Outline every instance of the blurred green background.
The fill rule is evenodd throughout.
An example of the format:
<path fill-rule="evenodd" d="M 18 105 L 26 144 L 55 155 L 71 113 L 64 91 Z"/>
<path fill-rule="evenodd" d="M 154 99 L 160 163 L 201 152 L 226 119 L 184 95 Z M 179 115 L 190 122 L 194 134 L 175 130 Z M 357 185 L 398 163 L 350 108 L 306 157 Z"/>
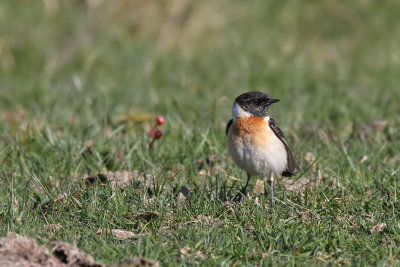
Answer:
<path fill-rule="evenodd" d="M 151 1 L 131 0 L 109 1 L 100 0 L 74 1 L 45 0 L 41 1 L 4 0 L 0 4 L 0 104 L 2 110 L 26 110 L 29 117 L 43 119 L 52 124 L 61 125 L 69 122 L 72 116 L 77 117 L 77 123 L 86 124 L 95 118 L 107 120 L 109 116 L 127 113 L 128 111 L 157 113 L 181 119 L 191 125 L 197 124 L 203 127 L 211 122 L 219 126 L 229 119 L 232 101 L 240 93 L 251 90 L 261 90 L 283 101 L 272 108 L 271 113 L 285 126 L 289 124 L 295 129 L 303 123 L 341 125 L 339 121 L 369 122 L 377 119 L 398 118 L 400 107 L 398 81 L 400 73 L 400 26 L 398 18 L 400 3 L 396 1 L 371 1 L 367 0 L 341 1 L 203 1 L 180 0 Z"/>

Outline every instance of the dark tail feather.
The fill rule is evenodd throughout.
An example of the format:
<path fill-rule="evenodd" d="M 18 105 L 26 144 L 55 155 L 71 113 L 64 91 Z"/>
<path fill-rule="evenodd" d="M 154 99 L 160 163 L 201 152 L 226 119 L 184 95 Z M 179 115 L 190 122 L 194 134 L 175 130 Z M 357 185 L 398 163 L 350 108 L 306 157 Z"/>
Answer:
<path fill-rule="evenodd" d="M 300 170 L 298 164 L 289 148 L 287 146 L 287 161 L 288 159 L 287 169 L 281 174 L 284 176 L 288 177 L 293 176 L 296 170 Z"/>
<path fill-rule="evenodd" d="M 226 135 L 228 135 L 229 128 L 230 128 L 233 123 L 233 119 L 231 119 L 228 123 L 226 127 Z"/>

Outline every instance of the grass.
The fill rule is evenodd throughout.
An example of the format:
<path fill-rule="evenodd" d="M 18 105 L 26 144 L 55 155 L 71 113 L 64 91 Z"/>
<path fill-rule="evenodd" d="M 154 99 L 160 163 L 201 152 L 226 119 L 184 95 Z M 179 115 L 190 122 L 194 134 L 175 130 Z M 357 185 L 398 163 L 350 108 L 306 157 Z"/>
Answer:
<path fill-rule="evenodd" d="M 400 203 L 398 197 L 400 134 L 400 91 L 398 87 L 398 68 L 400 57 L 398 16 L 400 5 L 394 1 L 308 2 L 253 1 L 248 3 L 222 1 L 184 2 L 183 8 L 167 0 L 165 5 L 138 2 L 102 3 L 73 1 L 47 6 L 41 1 L 7 1 L 0 3 L 0 138 L 0 236 L 10 231 L 31 236 L 46 244 L 56 240 L 66 240 L 91 254 L 99 261 L 110 265 L 139 254 L 157 260 L 163 265 L 337 265 L 398 265 L 400 250 Z M 282 180 L 276 188 L 276 207 L 270 208 L 269 188 L 237 204 L 231 199 L 245 180 L 245 174 L 233 165 L 226 166 L 225 124 L 229 120 L 232 102 L 237 95 L 247 90 L 262 90 L 282 101 L 270 109 L 271 116 L 279 122 L 303 170 L 293 180 L 319 177 L 319 181 L 298 191 L 287 190 Z M 116 172 L 125 170 L 141 172 L 142 183 L 115 189 L 109 182 L 97 181 L 87 186 L 83 177 L 108 171 Z M 165 115 L 164 136 L 148 151 L 148 133 L 156 114 Z M 142 235 L 132 240 L 118 240 L 108 233 L 96 234 L 99 228 L 121 229 Z M 177 194 L 183 186 L 191 189 L 187 198 Z M 372 227 L 381 223 L 387 224 L 381 232 L 371 231 Z M 157 214 L 148 221 L 139 216 L 151 211 Z M 383 121 L 387 124 L 383 129 L 372 125 L 373 121 Z M 48 230 L 45 225 L 60 224 L 63 228 Z M 231 177 L 241 177 L 241 181 L 229 178 L 226 169 Z M 305 160 L 310 154 L 317 160 Z"/>

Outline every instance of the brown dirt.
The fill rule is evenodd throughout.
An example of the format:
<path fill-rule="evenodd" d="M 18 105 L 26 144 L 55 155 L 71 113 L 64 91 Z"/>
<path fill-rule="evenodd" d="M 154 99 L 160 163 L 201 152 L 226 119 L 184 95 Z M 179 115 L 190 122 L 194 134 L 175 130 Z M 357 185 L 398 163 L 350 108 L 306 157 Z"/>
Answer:
<path fill-rule="evenodd" d="M 44 267 L 68 266 L 71 267 L 106 267 L 106 265 L 95 261 L 92 256 L 81 251 L 74 246 L 66 242 L 62 241 L 57 242 L 51 251 L 44 245 L 38 244 L 36 240 L 30 237 L 21 236 L 11 232 L 4 237 L 0 239 L 0 266 L 19 267 Z M 158 262 L 153 260 L 147 259 L 140 257 L 135 257 L 135 258 L 121 262 L 118 266 L 160 266 Z"/>

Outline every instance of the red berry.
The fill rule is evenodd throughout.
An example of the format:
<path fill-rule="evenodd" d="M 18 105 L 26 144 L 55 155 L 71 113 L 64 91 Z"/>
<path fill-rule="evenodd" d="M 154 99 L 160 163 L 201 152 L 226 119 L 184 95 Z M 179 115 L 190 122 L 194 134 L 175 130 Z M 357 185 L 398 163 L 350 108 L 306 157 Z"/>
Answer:
<path fill-rule="evenodd" d="M 163 135 L 162 131 L 158 130 L 155 132 L 155 134 L 154 138 L 156 139 L 160 139 Z"/>
<path fill-rule="evenodd" d="M 158 125 L 162 125 L 165 121 L 165 118 L 162 116 L 157 116 L 156 119 Z"/>

